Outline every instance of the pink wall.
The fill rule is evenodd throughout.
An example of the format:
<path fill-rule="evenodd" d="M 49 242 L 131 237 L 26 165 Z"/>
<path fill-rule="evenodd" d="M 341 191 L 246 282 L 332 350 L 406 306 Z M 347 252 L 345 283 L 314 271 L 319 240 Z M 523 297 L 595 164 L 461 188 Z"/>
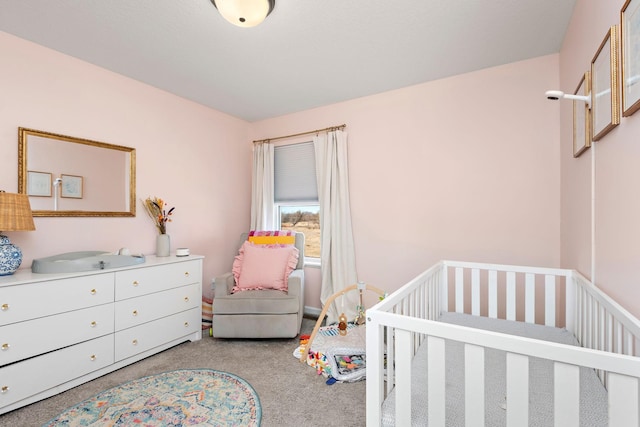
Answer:
<path fill-rule="evenodd" d="M 156 195 L 176 206 L 174 222 L 169 225 L 174 247 L 189 246 L 193 253 L 205 254 L 205 289 L 213 276 L 230 268 L 235 240 L 249 223 L 251 139 L 277 136 L 345 123 L 349 132 L 351 196 L 359 278 L 391 291 L 440 258 L 453 258 L 508 263 L 558 265 L 575 268 L 590 277 L 636 315 L 640 315 L 639 227 L 640 205 L 636 187 L 640 179 L 640 145 L 632 138 L 640 133 L 640 112 L 626 119 L 593 148 L 574 160 L 571 145 L 571 102 L 547 102 L 542 93 L 554 87 L 572 93 L 610 25 L 619 23 L 620 2 L 578 0 L 561 53 L 519 62 L 251 124 L 7 34 L 0 32 L 0 49 L 3 59 L 0 75 L 0 188 L 17 192 L 17 130 L 20 126 L 137 148 L 137 198 Z M 154 253 L 155 230 L 139 203 L 136 218 L 35 218 L 37 231 L 8 233 L 13 241 L 23 248 L 27 269 L 33 258 L 74 250 L 93 249 L 115 250 L 125 245 L 135 252 Z M 308 268 L 309 285 L 306 305 L 318 307 L 320 274 Z M 591 175 L 595 176 L 595 261 L 592 265 Z M 591 168 L 592 155 L 596 154 L 595 171 Z"/>
<path fill-rule="evenodd" d="M 349 160 L 352 216 L 359 278 L 391 292 L 439 259 L 459 259 L 506 263 L 558 266 L 560 262 L 560 176 L 558 150 L 559 108 L 545 99 L 543 92 L 558 85 L 558 55 L 551 55 L 467 74 L 251 124 L 251 139 L 275 137 L 345 123 L 349 138 Z M 308 279 L 307 303 L 319 300 L 319 283 Z M 306 137 L 288 141 L 310 140 Z"/>
<path fill-rule="evenodd" d="M 175 207 L 174 221 L 167 226 L 174 247 L 189 247 L 193 253 L 205 255 L 204 268 L 204 287 L 208 290 L 211 277 L 230 269 L 234 251 L 229 243 L 235 245 L 239 234 L 248 227 L 251 165 L 251 148 L 247 141 L 248 123 L 194 103 L 141 83 L 7 34 L 0 32 L 0 53 L 3 59 L 0 73 L 0 188 L 10 192 L 17 192 L 17 168 L 18 126 L 132 147 L 137 150 L 137 216 L 133 218 L 35 218 L 36 231 L 7 233 L 13 242 L 19 245 L 25 253 L 22 268 L 30 268 L 32 259 L 69 251 L 86 250 L 115 250 L 126 246 L 133 252 L 150 254 L 155 252 L 155 228 L 143 209 L 140 199 L 149 196 L 162 197 Z"/>
<path fill-rule="evenodd" d="M 137 148 L 137 198 L 158 195 L 177 208 L 169 230 L 174 246 L 189 246 L 193 252 L 205 255 L 205 289 L 212 277 L 230 268 L 237 236 L 249 225 L 251 139 L 277 136 L 346 123 L 349 136 L 351 198 L 359 278 L 392 291 L 434 262 L 442 258 L 557 266 L 560 262 L 560 173 L 558 152 L 559 106 L 545 101 L 544 90 L 559 86 L 557 54 L 489 69 L 250 124 L 132 80 L 0 32 L 0 50 L 7 66 L 0 69 L 0 160 L 0 186 L 9 191 L 17 191 L 17 130 L 20 126 Z M 139 204 L 136 218 L 36 218 L 36 232 L 9 233 L 12 240 L 24 249 L 27 269 L 33 258 L 69 251 L 96 249 L 115 250 L 125 245 L 135 252 L 154 253 L 155 230 Z M 319 269 L 307 268 L 307 306 L 319 307 Z"/>
<path fill-rule="evenodd" d="M 640 316 L 640 262 L 640 229 L 637 224 L 640 213 L 640 199 L 638 195 L 640 147 L 636 138 L 640 133 L 640 112 L 622 119 L 619 125 L 580 157 L 575 160 L 571 154 L 572 128 L 571 103 L 564 102 L 561 108 L 562 225 L 561 254 L 562 265 L 578 269 L 587 276 L 594 276 L 596 285 L 602 288 L 636 316 Z M 560 77 L 561 89 L 567 92 L 575 90 L 580 77 L 590 66 L 591 61 L 610 26 L 620 23 L 620 10 L 624 2 L 604 0 L 594 1 L 578 0 L 560 55 Z M 595 199 L 595 216 L 591 212 L 592 188 Z M 595 231 L 594 242 L 592 246 L 592 218 Z M 595 169 L 592 168 L 592 156 L 595 156 Z M 594 249 L 594 262 L 592 262 L 592 248 Z M 596 183 L 592 187 L 592 175 Z"/>

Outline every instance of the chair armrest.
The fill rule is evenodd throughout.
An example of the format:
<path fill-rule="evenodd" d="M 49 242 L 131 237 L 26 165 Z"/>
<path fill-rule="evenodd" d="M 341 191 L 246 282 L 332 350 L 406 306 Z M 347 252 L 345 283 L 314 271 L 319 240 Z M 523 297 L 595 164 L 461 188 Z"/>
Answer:
<path fill-rule="evenodd" d="M 304 295 L 304 269 L 298 269 L 293 271 L 292 271 L 288 278 L 288 294 L 293 295 L 300 296 Z"/>
<path fill-rule="evenodd" d="M 229 272 L 215 278 L 215 282 L 214 297 L 220 297 L 225 296 L 230 294 L 235 282 L 234 279 L 233 273 Z"/>

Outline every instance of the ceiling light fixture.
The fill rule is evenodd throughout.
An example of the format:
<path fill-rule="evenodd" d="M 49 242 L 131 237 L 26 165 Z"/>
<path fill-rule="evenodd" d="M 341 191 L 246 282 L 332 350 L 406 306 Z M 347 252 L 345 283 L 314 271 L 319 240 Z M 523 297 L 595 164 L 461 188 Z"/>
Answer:
<path fill-rule="evenodd" d="M 231 23 L 240 27 L 254 27 L 261 23 L 271 12 L 274 8 L 275 4 L 275 0 L 210 0 L 224 18 Z"/>

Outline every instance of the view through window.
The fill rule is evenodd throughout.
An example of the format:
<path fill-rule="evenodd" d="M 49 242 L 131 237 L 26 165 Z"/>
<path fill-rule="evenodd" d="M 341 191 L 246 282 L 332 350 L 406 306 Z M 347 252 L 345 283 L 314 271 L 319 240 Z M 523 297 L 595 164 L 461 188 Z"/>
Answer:
<path fill-rule="evenodd" d="M 320 258 L 320 230 L 319 205 L 310 205 L 278 205 L 278 216 L 280 223 L 279 228 L 283 230 L 293 230 L 297 232 L 302 232 L 305 236 L 305 258 Z"/>

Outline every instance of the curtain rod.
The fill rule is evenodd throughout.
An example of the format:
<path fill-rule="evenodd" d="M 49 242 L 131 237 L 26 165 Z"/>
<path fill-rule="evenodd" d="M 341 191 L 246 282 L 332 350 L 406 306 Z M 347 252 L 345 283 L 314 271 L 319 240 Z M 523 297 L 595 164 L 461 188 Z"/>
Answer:
<path fill-rule="evenodd" d="M 336 130 L 341 130 L 345 128 L 347 124 L 343 124 L 338 126 L 328 127 L 327 128 L 310 131 L 294 134 L 265 139 L 257 140 L 252 141 L 254 144 L 268 142 L 277 140 L 290 138 L 300 136 L 317 133 L 324 132 L 328 132 Z"/>

